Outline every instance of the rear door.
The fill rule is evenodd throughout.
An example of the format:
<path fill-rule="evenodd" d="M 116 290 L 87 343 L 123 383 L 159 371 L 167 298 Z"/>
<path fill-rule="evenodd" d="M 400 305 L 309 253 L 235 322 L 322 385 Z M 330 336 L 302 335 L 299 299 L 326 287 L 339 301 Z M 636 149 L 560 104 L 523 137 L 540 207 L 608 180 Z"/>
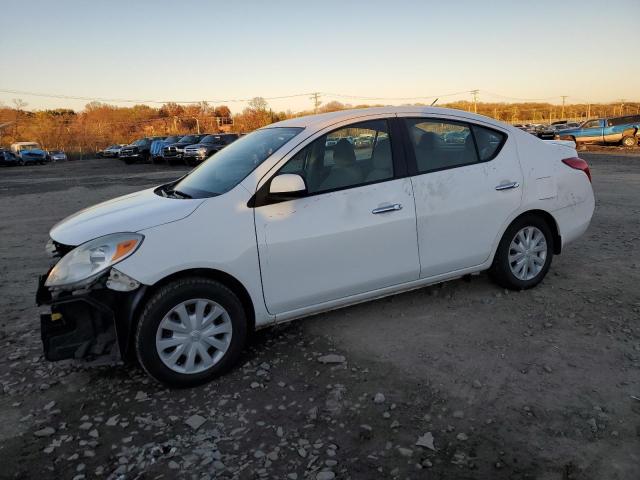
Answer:
<path fill-rule="evenodd" d="M 407 147 L 409 166 L 416 203 L 417 227 L 421 268 L 420 278 L 436 276 L 480 265 L 488 259 L 504 223 L 521 205 L 521 186 L 523 177 L 514 143 L 508 140 L 506 132 L 497 129 L 444 118 L 408 116 L 402 119 Z"/>
<path fill-rule="evenodd" d="M 260 187 L 256 196 L 255 223 L 264 295 L 267 308 L 271 313 L 278 314 L 418 279 L 419 269 L 414 201 L 411 182 L 406 173 L 400 138 L 392 134 L 393 119 L 383 118 L 344 125 L 320 136 L 295 153 L 278 173 L 298 174 L 304 178 L 308 192 L 303 197 L 277 202 L 268 199 L 269 180 Z"/>

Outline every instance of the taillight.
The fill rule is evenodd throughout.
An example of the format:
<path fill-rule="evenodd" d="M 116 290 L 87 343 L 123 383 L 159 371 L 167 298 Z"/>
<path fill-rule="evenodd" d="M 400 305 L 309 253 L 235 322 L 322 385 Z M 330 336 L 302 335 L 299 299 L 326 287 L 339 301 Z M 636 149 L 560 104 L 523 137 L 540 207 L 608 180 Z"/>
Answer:
<path fill-rule="evenodd" d="M 584 172 L 587 176 L 590 182 L 592 181 L 589 166 L 585 160 L 578 157 L 567 158 L 562 160 L 563 163 L 574 169 L 580 170 Z"/>

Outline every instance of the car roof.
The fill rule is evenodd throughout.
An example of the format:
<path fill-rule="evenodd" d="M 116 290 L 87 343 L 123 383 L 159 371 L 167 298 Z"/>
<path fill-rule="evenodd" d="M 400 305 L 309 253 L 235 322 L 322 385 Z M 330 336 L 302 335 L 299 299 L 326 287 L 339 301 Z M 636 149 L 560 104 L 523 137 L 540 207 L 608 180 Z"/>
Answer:
<path fill-rule="evenodd" d="M 456 109 L 438 107 L 414 106 L 387 106 L 385 107 L 377 107 L 343 110 L 332 112 L 298 117 L 271 124 L 262 128 L 287 127 L 296 127 L 321 129 L 342 121 L 349 120 L 371 115 L 387 115 L 392 116 L 398 114 L 419 114 L 458 117 L 456 118 L 473 121 L 479 121 L 504 128 L 506 124 L 484 116 Z"/>

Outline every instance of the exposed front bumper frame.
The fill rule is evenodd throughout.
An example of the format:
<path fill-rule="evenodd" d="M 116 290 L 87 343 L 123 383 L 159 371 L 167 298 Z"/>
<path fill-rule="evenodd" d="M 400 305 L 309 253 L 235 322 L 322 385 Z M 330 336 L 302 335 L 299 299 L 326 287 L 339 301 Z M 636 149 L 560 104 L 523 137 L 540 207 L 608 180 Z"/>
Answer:
<path fill-rule="evenodd" d="M 108 362 L 117 362 L 131 357 L 134 329 L 135 313 L 145 294 L 147 287 L 142 286 L 131 292 L 118 292 L 107 289 L 102 282 L 97 282 L 92 286 L 81 292 L 71 292 L 59 293 L 55 298 L 44 284 L 48 274 L 40 277 L 35 301 L 39 305 L 50 305 L 51 312 L 40 315 L 41 327 L 41 335 L 45 358 L 51 361 L 74 359 L 98 360 Z"/>

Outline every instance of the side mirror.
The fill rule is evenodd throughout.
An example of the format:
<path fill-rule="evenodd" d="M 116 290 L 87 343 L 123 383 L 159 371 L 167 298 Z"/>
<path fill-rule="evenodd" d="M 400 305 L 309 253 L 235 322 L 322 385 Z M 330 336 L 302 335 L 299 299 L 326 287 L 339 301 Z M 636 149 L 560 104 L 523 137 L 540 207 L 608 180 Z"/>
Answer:
<path fill-rule="evenodd" d="M 283 197 L 295 197 L 304 195 L 307 190 L 304 179 L 299 174 L 280 174 L 273 178 L 270 185 L 269 192 L 271 195 L 275 195 Z"/>

